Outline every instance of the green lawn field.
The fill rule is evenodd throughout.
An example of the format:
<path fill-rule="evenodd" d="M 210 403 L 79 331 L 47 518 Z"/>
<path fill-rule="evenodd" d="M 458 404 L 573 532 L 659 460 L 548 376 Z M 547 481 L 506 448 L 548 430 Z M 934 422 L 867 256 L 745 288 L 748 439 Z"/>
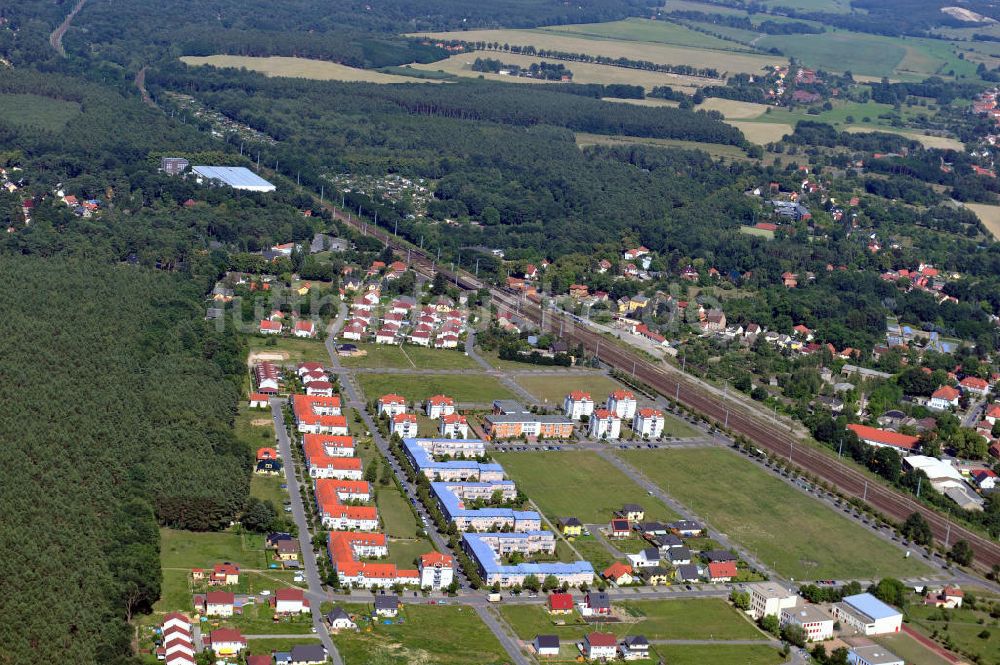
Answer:
<path fill-rule="evenodd" d="M 540 31 L 566 33 L 587 38 L 650 43 L 734 51 L 750 51 L 745 46 L 695 31 L 676 23 L 638 18 L 631 18 L 623 20 L 604 23 L 564 25 L 539 28 Z"/>
<path fill-rule="evenodd" d="M 875 642 L 885 647 L 909 664 L 918 665 L 952 665 L 951 661 L 946 660 L 924 646 L 914 638 L 904 632 L 890 635 L 885 635 L 874 638 Z"/>
<path fill-rule="evenodd" d="M 721 599 L 678 599 L 671 600 L 615 602 L 614 607 L 620 610 L 624 618 L 622 622 L 608 624 L 602 628 L 621 637 L 630 634 L 642 634 L 652 640 L 693 639 L 744 640 L 767 639 L 740 612 Z M 542 605 L 506 605 L 501 607 L 501 614 L 520 639 L 531 640 L 538 633 L 554 633 L 565 639 L 577 639 L 593 629 L 576 615 L 549 615 Z"/>
<path fill-rule="evenodd" d="M 358 615 L 359 632 L 342 632 L 332 637 L 346 665 L 410 665 L 414 663 L 441 665 L 498 665 L 509 662 L 509 658 L 492 632 L 486 628 L 473 610 L 469 607 L 406 605 L 390 626 L 380 622 L 372 624 L 366 618 L 371 612 L 370 606 L 349 604 L 343 606 L 348 612 Z"/>
<path fill-rule="evenodd" d="M 777 665 L 785 660 L 778 651 L 772 647 L 761 645 L 680 645 L 676 644 L 664 645 L 660 644 L 655 647 L 660 656 L 671 665 L 704 665 L 709 662 L 715 665 Z"/>
<path fill-rule="evenodd" d="M 385 532 L 388 536 L 398 538 L 415 538 L 417 534 L 416 520 L 410 508 L 407 500 L 394 485 L 387 486 L 377 485 L 377 506 L 384 525 Z"/>
<path fill-rule="evenodd" d="M 577 372 L 565 372 L 567 373 L 532 375 L 527 374 L 515 376 L 515 381 L 541 401 L 549 405 L 561 406 L 566 395 L 573 390 L 582 390 L 590 393 L 596 405 L 605 401 L 609 393 L 625 387 L 623 385 L 604 374 L 592 372 L 585 373 Z"/>
<path fill-rule="evenodd" d="M 908 577 L 927 573 L 927 567 L 917 559 L 904 559 L 903 552 L 812 498 L 795 489 L 730 451 L 722 449 L 687 449 L 668 451 L 616 451 L 619 455 L 716 528 L 747 548 L 764 563 L 774 567 L 777 572 L 798 580 L 825 579 L 877 578 L 885 576 Z"/>
<path fill-rule="evenodd" d="M 259 569 L 266 568 L 266 556 L 264 550 L 264 539 L 262 535 L 236 533 L 232 531 L 216 532 L 193 532 L 161 528 L 161 563 L 164 568 L 189 569 L 193 567 L 209 568 L 215 564 L 227 561 L 237 564 L 244 568 Z"/>
<path fill-rule="evenodd" d="M 575 516 L 586 524 L 606 524 L 624 503 L 637 503 L 645 507 L 647 520 L 677 519 L 676 514 L 645 491 L 620 471 L 593 452 L 585 451 L 551 453 L 499 453 L 494 456 L 522 491 L 526 493 L 553 522 L 562 517 Z"/>
<path fill-rule="evenodd" d="M 312 634 L 294 638 L 272 638 L 248 639 L 248 651 L 249 655 L 271 655 L 274 651 L 283 652 L 287 652 L 291 650 L 293 646 L 314 644 L 319 638 Z"/>
<path fill-rule="evenodd" d="M 307 635 L 311 633 L 312 622 L 311 615 L 307 613 L 299 616 L 281 618 L 278 622 L 274 622 L 274 609 L 265 601 L 244 607 L 242 615 L 232 617 L 221 622 L 224 626 L 236 628 L 245 635 Z"/>
<path fill-rule="evenodd" d="M 346 367 L 384 368 L 399 369 L 479 369 L 479 365 L 475 360 L 465 355 L 463 351 L 443 349 L 433 349 L 410 345 L 357 344 L 359 349 L 367 351 L 367 356 L 345 357 L 340 359 L 341 364 Z"/>
<path fill-rule="evenodd" d="M 71 119 L 80 113 L 81 108 L 79 103 L 31 94 L 23 94 L 5 93 L 0 95 L 0 117 L 7 124 L 15 126 L 23 125 L 54 132 L 61 131 Z"/>
<path fill-rule="evenodd" d="M 235 433 L 238 438 L 246 443 L 254 454 L 259 447 L 274 446 L 274 429 L 270 409 L 251 409 L 245 402 L 241 401 L 237 417 L 234 424 Z"/>
<path fill-rule="evenodd" d="M 443 394 L 453 398 L 458 402 L 468 402 L 489 404 L 496 399 L 516 399 L 515 395 L 495 378 L 484 374 L 469 373 L 458 375 L 418 375 L 396 374 L 358 374 L 357 379 L 367 399 L 374 399 L 383 394 L 392 393 L 400 394 L 409 400 L 420 401 L 437 394 Z"/>
<path fill-rule="evenodd" d="M 268 476 L 257 474 L 253 474 L 251 481 L 251 485 L 250 492 L 251 496 L 266 501 L 271 501 L 277 510 L 281 512 L 283 503 L 289 499 L 288 491 L 280 487 L 285 483 L 285 477 L 283 474 L 275 476 Z"/>

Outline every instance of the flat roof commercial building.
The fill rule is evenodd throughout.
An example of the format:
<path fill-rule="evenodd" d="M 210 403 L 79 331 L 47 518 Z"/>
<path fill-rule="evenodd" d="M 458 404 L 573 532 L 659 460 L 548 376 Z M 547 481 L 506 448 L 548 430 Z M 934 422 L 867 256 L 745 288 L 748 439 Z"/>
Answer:
<path fill-rule="evenodd" d="M 212 183 L 219 183 L 239 190 L 261 192 L 272 192 L 276 190 L 276 186 L 260 177 L 245 167 L 215 166 L 199 165 L 191 168 L 199 183 L 206 181 Z"/>
<path fill-rule="evenodd" d="M 868 592 L 845 597 L 840 603 L 833 604 L 833 615 L 843 624 L 867 636 L 900 632 L 903 615 L 893 607 L 881 601 Z"/>

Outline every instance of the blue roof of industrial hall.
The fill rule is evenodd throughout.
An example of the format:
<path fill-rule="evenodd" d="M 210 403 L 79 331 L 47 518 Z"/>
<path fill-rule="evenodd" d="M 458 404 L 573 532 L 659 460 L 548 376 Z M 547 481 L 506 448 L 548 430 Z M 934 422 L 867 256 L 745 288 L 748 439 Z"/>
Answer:
<path fill-rule="evenodd" d="M 869 593 L 862 593 L 842 598 L 844 602 L 874 620 L 889 618 L 901 614 L 898 610 L 891 606 L 883 602 Z"/>
<path fill-rule="evenodd" d="M 216 166 L 199 165 L 192 168 L 193 172 L 206 178 L 219 180 L 233 187 L 273 187 L 274 185 L 244 167 Z"/>

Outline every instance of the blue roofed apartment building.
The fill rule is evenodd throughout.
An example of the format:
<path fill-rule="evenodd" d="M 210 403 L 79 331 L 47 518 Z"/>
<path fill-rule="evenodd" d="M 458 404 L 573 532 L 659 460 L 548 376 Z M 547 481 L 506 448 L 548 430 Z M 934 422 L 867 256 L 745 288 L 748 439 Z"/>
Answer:
<path fill-rule="evenodd" d="M 541 555 L 550 556 L 555 553 L 556 539 L 554 533 L 542 529 L 542 516 L 534 511 L 524 511 L 501 507 L 467 507 L 466 502 L 491 499 L 498 491 L 505 501 L 517 496 L 516 484 L 505 477 L 502 465 L 478 461 L 486 456 L 485 443 L 481 440 L 430 439 L 408 438 L 403 441 L 404 452 L 416 470 L 430 480 L 431 493 L 445 518 L 463 532 L 462 547 L 474 562 L 486 584 L 508 587 L 523 583 L 528 576 L 535 575 L 540 581 L 552 574 L 559 582 L 575 586 L 593 581 L 594 571 L 589 562 L 524 562 L 513 564 L 504 563 L 504 558 L 518 552 L 528 558 Z"/>

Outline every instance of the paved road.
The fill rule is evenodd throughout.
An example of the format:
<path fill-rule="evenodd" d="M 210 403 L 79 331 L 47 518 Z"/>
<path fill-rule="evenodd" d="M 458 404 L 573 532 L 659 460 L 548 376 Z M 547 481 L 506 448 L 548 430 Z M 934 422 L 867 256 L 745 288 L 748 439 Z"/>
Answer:
<path fill-rule="evenodd" d="M 272 399 L 270 403 L 279 450 L 284 463 L 285 474 L 292 511 L 292 515 L 298 528 L 300 546 L 312 615 L 314 629 L 326 648 L 329 655 L 335 665 L 345 665 L 328 632 L 322 617 L 321 603 L 324 598 L 323 586 L 319 574 L 310 531 L 302 499 L 302 495 L 296 473 L 295 462 L 282 411 L 284 400 Z"/>
<path fill-rule="evenodd" d="M 492 609 L 482 605 L 476 604 L 474 608 L 476 612 L 485 625 L 490 628 L 512 660 L 518 665 L 531 665 L 531 662 L 524 653 L 522 649 L 521 644 L 516 637 L 511 634 L 508 629 L 494 614 Z"/>

